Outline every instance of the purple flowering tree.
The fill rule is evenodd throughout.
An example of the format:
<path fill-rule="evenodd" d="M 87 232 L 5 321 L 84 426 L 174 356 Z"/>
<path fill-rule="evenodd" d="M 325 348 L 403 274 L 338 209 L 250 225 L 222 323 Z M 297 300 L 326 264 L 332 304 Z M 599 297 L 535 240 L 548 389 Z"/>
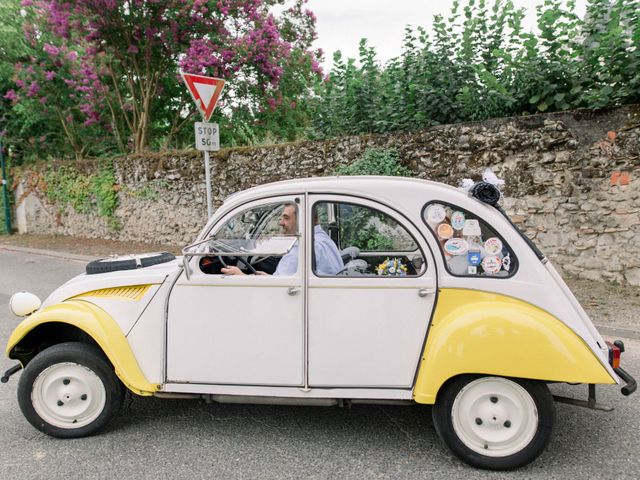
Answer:
<path fill-rule="evenodd" d="M 274 117 L 291 116 L 307 93 L 310 85 L 320 78 L 319 53 L 310 49 L 315 36 L 315 17 L 305 7 L 305 0 L 24 0 L 22 6 L 26 13 L 24 31 L 30 44 L 42 49 L 43 55 L 16 66 L 15 88 L 9 96 L 37 99 L 41 106 L 50 110 L 61 123 L 67 137 L 77 154 L 83 150 L 82 131 L 99 128 L 110 133 L 121 151 L 139 152 L 150 146 L 170 145 L 195 115 L 185 87 L 181 85 L 178 70 L 221 77 L 228 81 L 219 116 L 232 129 L 236 120 L 257 129 L 275 127 Z M 277 5 L 280 14 L 271 13 Z"/>

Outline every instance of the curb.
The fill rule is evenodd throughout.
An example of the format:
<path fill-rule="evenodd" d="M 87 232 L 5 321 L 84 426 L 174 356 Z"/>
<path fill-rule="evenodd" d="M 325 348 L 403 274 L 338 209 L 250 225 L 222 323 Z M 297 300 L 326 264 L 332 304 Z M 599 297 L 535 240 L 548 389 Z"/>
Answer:
<path fill-rule="evenodd" d="M 611 337 L 616 337 L 615 339 L 621 338 L 637 340 L 640 340 L 640 331 L 621 327 L 616 327 L 600 325 L 595 325 L 596 328 L 602 336 Z"/>
<path fill-rule="evenodd" d="M 67 252 L 63 252 L 39 249 L 9 245 L 0 245 L 0 251 L 6 250 L 7 251 L 18 252 L 64 259 L 83 262 L 89 262 L 103 257 L 86 256 Z"/>

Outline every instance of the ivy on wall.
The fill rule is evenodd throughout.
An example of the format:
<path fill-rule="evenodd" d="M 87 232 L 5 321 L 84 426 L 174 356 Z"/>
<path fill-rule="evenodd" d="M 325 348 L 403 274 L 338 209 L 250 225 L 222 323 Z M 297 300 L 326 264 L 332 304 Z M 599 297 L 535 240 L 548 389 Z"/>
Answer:
<path fill-rule="evenodd" d="M 104 162 L 95 174 L 84 174 L 69 166 L 62 166 L 58 168 L 50 168 L 42 174 L 41 184 L 42 190 L 48 201 L 58 207 L 61 213 L 65 212 L 68 207 L 72 208 L 75 212 L 83 214 L 95 212 L 100 216 L 108 218 L 110 227 L 116 229 L 120 226 L 114 216 L 118 203 L 118 188 L 111 162 Z"/>

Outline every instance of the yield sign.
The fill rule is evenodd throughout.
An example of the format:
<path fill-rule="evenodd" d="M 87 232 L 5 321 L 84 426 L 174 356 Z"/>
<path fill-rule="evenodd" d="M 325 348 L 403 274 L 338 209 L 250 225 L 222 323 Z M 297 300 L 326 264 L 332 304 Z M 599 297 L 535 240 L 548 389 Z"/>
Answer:
<path fill-rule="evenodd" d="M 195 102 L 197 107 L 201 112 L 205 122 L 209 120 L 214 110 L 225 83 L 222 79 L 180 72 Z"/>

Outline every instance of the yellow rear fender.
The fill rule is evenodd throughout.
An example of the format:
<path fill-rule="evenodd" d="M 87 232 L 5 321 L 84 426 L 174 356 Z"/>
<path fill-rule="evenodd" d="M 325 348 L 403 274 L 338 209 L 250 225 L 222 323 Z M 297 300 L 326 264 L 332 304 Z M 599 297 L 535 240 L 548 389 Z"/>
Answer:
<path fill-rule="evenodd" d="M 420 403 L 434 404 L 440 387 L 448 380 L 460 374 L 483 374 L 530 379 L 576 383 L 611 384 L 616 383 L 587 344 L 568 327 L 550 314 L 526 302 L 502 295 L 492 293 L 459 289 L 442 289 L 439 294 L 438 301 L 419 368 L 414 394 L 415 400 Z"/>
<path fill-rule="evenodd" d="M 145 396 L 151 395 L 161 387 L 159 385 L 149 383 L 141 371 L 127 339 L 118 325 L 105 311 L 94 305 L 81 300 L 69 300 L 46 308 L 28 317 L 16 327 L 9 339 L 6 350 L 8 358 L 16 358 L 25 363 L 21 357 L 16 354 L 16 347 L 27 346 L 39 341 L 37 337 L 39 331 L 46 331 L 54 337 L 54 344 L 69 340 L 62 336 L 56 341 L 56 330 L 42 328 L 52 324 L 65 324 L 80 330 L 93 339 L 102 350 L 113 366 L 116 374 L 126 387 L 134 393 Z"/>

